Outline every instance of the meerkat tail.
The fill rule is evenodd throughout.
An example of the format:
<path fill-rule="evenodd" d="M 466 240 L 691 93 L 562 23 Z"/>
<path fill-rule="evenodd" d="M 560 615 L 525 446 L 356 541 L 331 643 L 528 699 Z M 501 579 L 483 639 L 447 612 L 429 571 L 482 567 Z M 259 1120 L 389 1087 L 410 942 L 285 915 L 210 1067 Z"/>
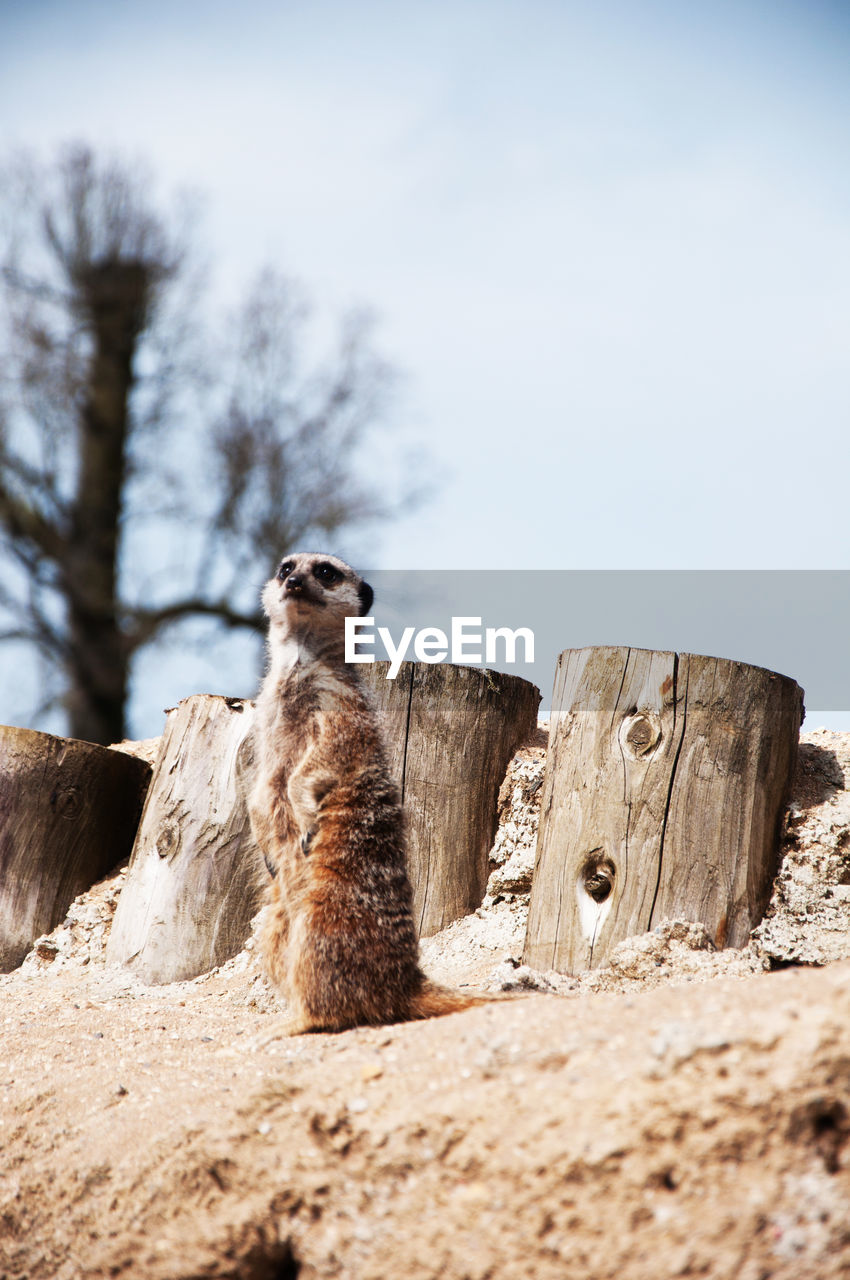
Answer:
<path fill-rule="evenodd" d="M 426 1019 L 446 1015 L 496 1001 L 513 998 L 513 993 L 467 993 L 443 987 L 426 980 L 418 991 L 411 997 L 407 1015 L 410 1020 Z"/>

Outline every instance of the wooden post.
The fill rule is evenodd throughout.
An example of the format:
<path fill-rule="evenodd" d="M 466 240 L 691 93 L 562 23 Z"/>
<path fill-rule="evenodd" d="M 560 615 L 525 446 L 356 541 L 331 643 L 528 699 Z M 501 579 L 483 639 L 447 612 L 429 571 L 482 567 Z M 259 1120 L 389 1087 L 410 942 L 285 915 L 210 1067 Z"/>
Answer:
<path fill-rule="evenodd" d="M 391 746 L 391 764 L 401 785 L 408 820 L 408 866 L 414 893 L 414 918 L 421 938 L 430 935 L 478 907 L 483 899 L 488 876 L 488 856 L 496 830 L 498 792 L 513 752 L 535 732 L 540 694 L 536 686 L 521 678 L 472 667 L 448 664 L 403 663 L 395 680 L 386 679 L 388 664 L 381 661 L 361 668 L 385 717 Z"/>
<path fill-rule="evenodd" d="M 251 835 L 246 803 L 253 760 L 251 733 L 254 703 L 212 695 L 199 695 L 187 698 L 169 712 L 152 782 L 107 946 L 107 962 L 124 965 L 148 983 L 164 983 L 191 978 L 224 962 L 239 951 L 249 934 L 252 917 L 259 908 L 264 872 L 260 855 Z"/>
<path fill-rule="evenodd" d="M 802 690 L 791 679 L 757 667 L 717 658 L 622 648 L 589 648 L 562 652 L 556 672 L 550 736 L 524 958 L 534 968 L 572 973 L 604 964 L 613 946 L 629 936 L 647 931 L 666 917 L 703 922 L 717 946 L 744 946 L 767 906 L 776 869 L 780 823 L 794 765 L 802 713 Z"/>
<path fill-rule="evenodd" d="M 0 972 L 8 972 L 19 965 L 37 937 L 59 925 L 72 901 L 129 855 L 150 776 L 150 766 L 142 760 L 98 745 L 9 726 L 0 726 Z"/>
<path fill-rule="evenodd" d="M 246 802 L 253 762 L 253 703 L 207 695 L 185 699 L 169 716 L 130 864 L 107 946 L 107 961 L 128 967 L 148 983 L 162 983 L 190 978 L 223 962 L 238 951 L 249 933 L 252 916 L 259 907 L 266 875 L 260 853 L 251 837 Z M 362 669 L 386 717 L 392 766 L 400 780 L 408 813 L 410 861 L 417 926 L 425 936 L 480 905 L 486 886 L 489 851 L 497 824 L 497 794 L 513 751 L 534 729 L 540 692 L 526 680 L 471 668 L 404 663 L 396 681 L 386 680 L 387 663 Z"/>

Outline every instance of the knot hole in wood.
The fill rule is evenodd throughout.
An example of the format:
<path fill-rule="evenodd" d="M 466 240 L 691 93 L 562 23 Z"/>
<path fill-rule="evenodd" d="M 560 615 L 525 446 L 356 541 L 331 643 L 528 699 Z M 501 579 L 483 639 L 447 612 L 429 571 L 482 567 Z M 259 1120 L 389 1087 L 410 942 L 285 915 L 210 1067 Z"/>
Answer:
<path fill-rule="evenodd" d="M 617 870 L 611 860 L 603 855 L 601 850 L 594 850 L 587 858 L 582 868 L 580 879 L 583 890 L 595 903 L 602 904 L 609 898 L 612 891 Z"/>
<path fill-rule="evenodd" d="M 656 714 L 649 710 L 636 710 L 625 718 L 620 727 L 619 737 L 622 748 L 634 758 L 645 758 L 653 754 L 659 745 L 662 737 L 660 720 Z"/>

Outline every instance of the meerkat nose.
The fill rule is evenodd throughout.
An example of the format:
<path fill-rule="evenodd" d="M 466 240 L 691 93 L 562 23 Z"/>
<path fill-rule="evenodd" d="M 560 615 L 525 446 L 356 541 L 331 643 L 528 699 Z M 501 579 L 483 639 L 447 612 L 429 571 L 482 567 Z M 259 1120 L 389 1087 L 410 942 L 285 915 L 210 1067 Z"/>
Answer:
<path fill-rule="evenodd" d="M 300 575 L 292 573 L 286 578 L 284 586 L 287 593 L 300 594 L 303 590 L 303 579 Z"/>

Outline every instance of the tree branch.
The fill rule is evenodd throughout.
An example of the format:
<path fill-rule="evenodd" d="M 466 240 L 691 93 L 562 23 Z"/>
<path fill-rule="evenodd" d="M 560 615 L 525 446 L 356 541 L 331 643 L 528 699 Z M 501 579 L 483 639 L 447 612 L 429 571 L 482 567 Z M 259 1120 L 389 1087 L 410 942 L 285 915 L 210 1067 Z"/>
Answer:
<path fill-rule="evenodd" d="M 263 615 L 258 611 L 249 613 L 234 609 L 226 600 L 210 601 L 198 597 L 187 599 L 154 609 L 139 608 L 126 611 L 125 642 L 128 652 L 132 653 L 149 642 L 167 627 L 192 617 L 210 617 L 232 629 L 242 628 L 257 631 L 263 630 Z"/>
<path fill-rule="evenodd" d="M 35 547 L 45 556 L 55 562 L 62 562 L 67 547 L 67 541 L 58 529 L 31 505 L 15 497 L 4 488 L 0 488 L 0 523 L 11 540 L 24 540 Z"/>

